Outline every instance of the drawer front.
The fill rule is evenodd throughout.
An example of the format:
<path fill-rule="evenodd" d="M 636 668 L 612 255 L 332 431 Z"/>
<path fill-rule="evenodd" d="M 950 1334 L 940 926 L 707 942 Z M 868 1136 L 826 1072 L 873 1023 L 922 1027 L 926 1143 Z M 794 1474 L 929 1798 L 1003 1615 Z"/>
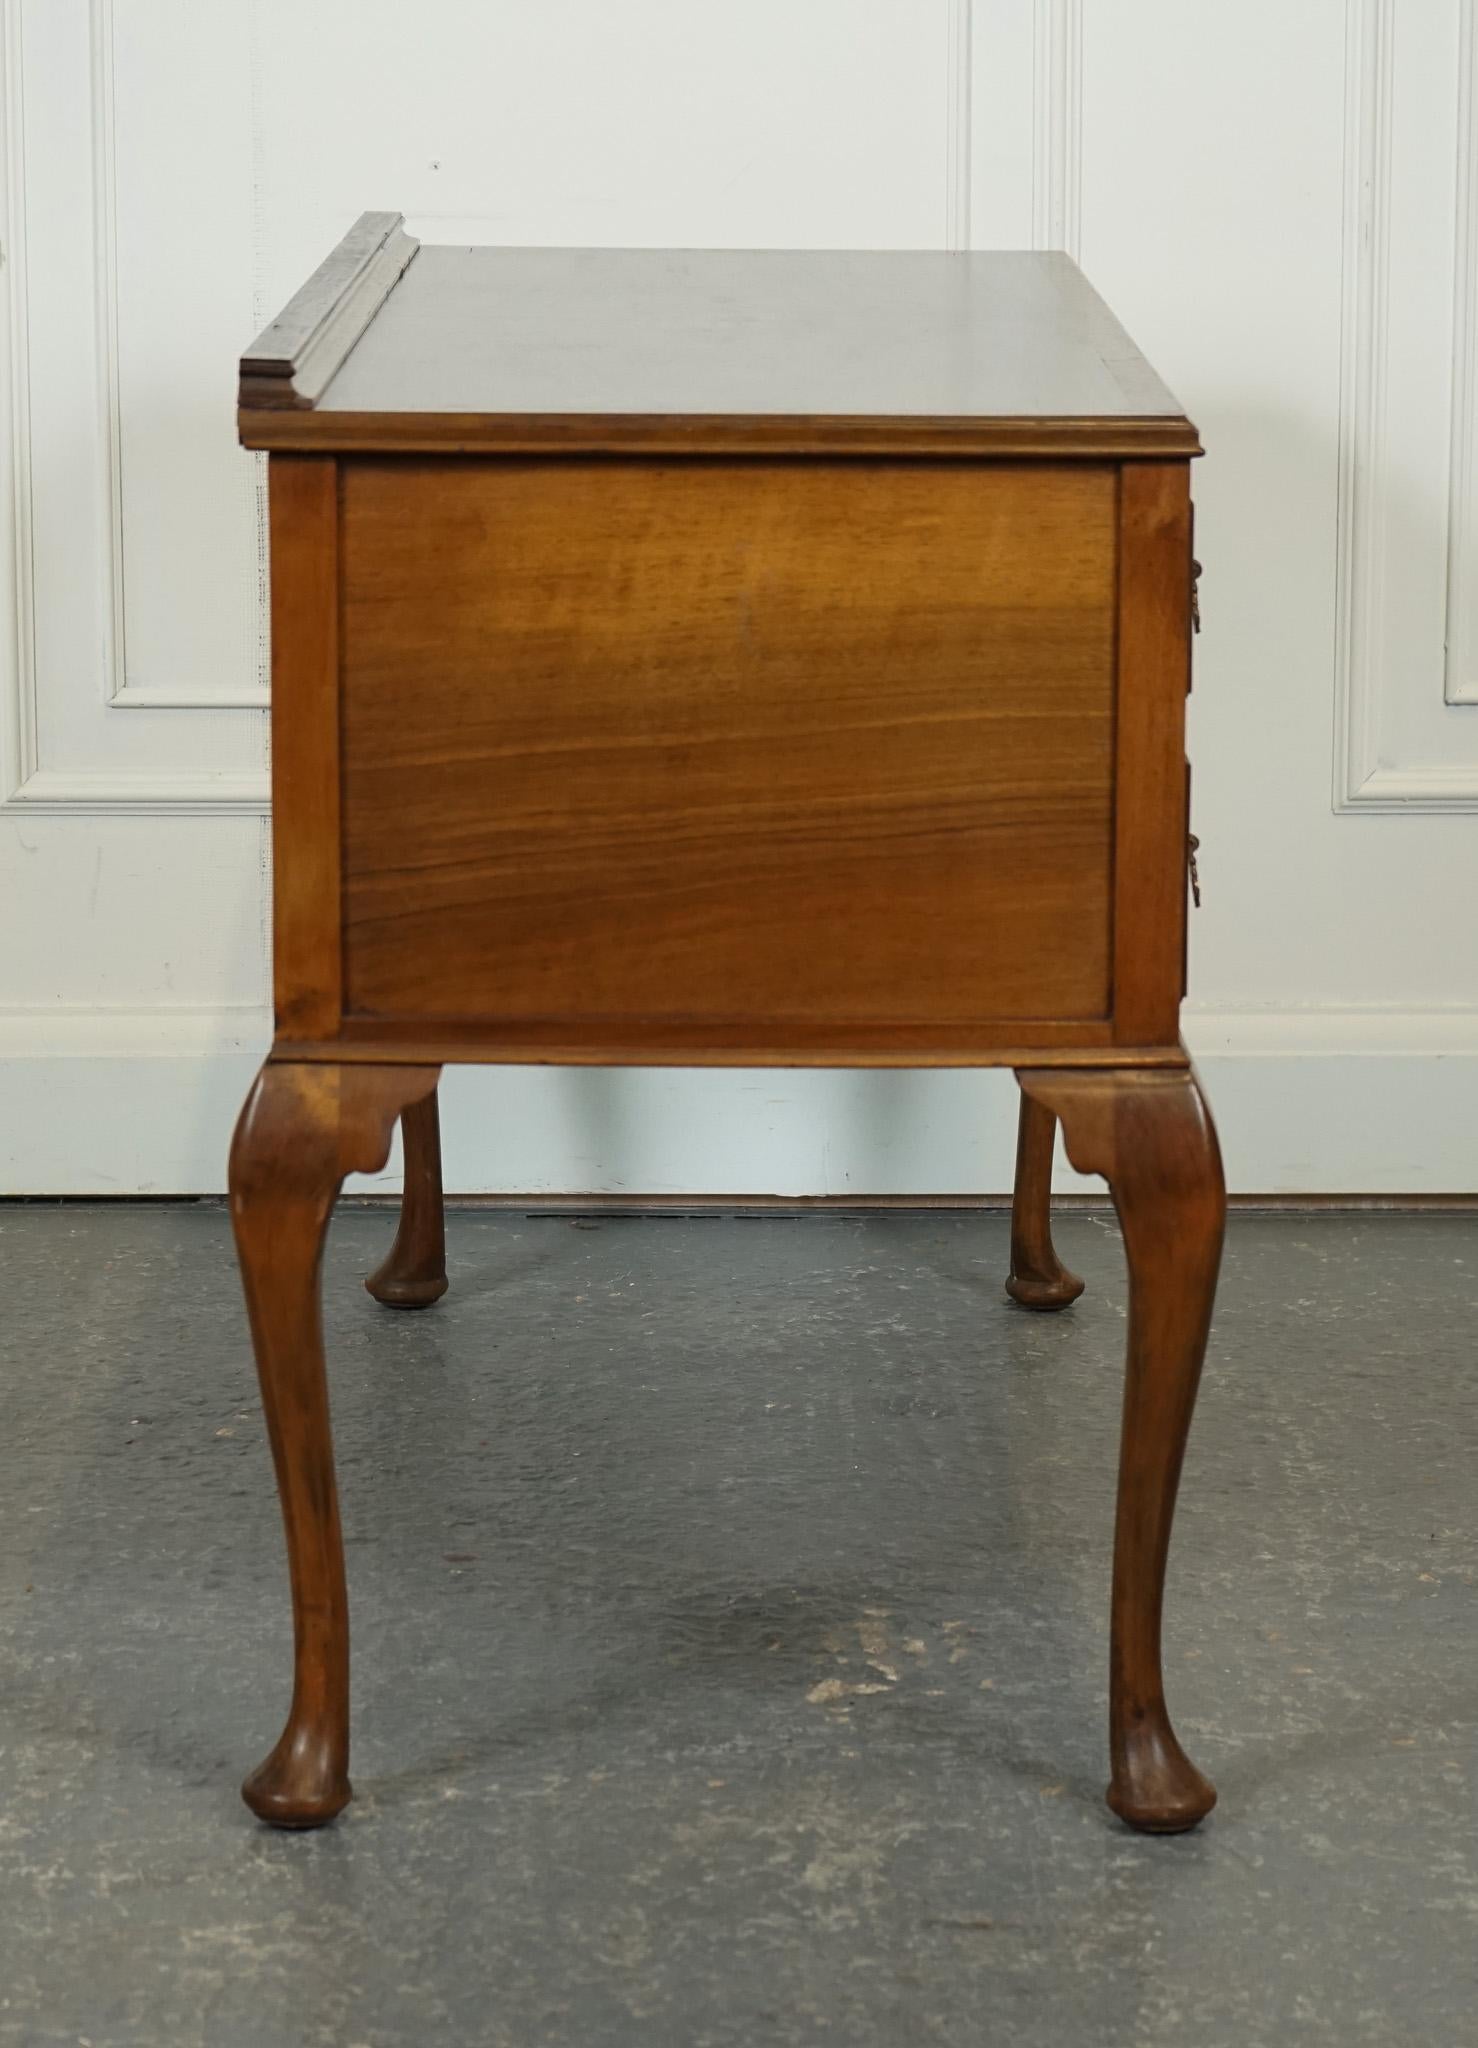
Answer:
<path fill-rule="evenodd" d="M 1017 1022 L 1106 1019 L 1111 996 L 1116 474 L 1108 465 L 357 460 L 344 464 L 339 488 L 344 1018 L 560 1028 L 575 1043 L 586 1029 L 775 1050 L 792 1040 L 846 1047 L 894 1030 L 923 1046 L 1011 1036 Z"/>

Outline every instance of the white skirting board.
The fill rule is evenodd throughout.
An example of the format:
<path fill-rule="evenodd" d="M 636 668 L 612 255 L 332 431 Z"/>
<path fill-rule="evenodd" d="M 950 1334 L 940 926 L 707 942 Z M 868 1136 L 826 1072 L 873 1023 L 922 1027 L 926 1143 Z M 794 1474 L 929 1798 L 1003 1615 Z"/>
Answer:
<path fill-rule="evenodd" d="M 447 1190 L 528 1195 L 967 1195 L 1009 1190 L 1014 1156 L 1015 1090 L 1006 1074 L 502 1068 L 449 1070 L 442 1089 Z M 1185 1027 L 1221 1131 L 1230 1190 L 1247 1195 L 1434 1195 L 1478 1193 L 1478 1011 L 1186 1011 Z M 234 1116 L 267 1043 L 267 1022 L 258 1010 L 40 1013 L 0 1012 L 0 1194 L 105 1196 L 221 1193 Z M 364 1190 L 398 1185 L 397 1157 L 382 1175 L 352 1183 Z M 1096 1187 L 1060 1167 L 1063 1192 Z"/>

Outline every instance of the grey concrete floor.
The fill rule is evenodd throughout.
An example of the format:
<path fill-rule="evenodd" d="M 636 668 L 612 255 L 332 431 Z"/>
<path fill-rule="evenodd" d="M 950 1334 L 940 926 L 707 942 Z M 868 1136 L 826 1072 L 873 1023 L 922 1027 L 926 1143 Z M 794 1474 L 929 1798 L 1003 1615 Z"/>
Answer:
<path fill-rule="evenodd" d="M 1235 1216 L 1172 1562 L 1167 1669 L 1180 1732 L 1223 1796 L 1201 1833 L 1167 1841 L 1131 1836 L 1103 1808 L 1107 1571 L 1126 1282 L 1108 1215 L 1064 1219 L 1059 1244 L 1090 1290 L 1066 1316 L 1036 1318 L 1004 1301 L 1005 1219 L 957 1214 L 581 1222 L 464 1209 L 449 1219 L 453 1294 L 423 1317 L 380 1311 L 359 1286 L 392 1227 L 384 1211 L 341 1211 L 329 1245 L 326 1300 L 356 1636 L 355 1805 L 322 1835 L 271 1834 L 237 1803 L 236 1780 L 275 1737 L 287 1693 L 288 1607 L 276 1507 L 224 1214 L 212 1205 L 0 1209 L 5 1411 L 0 1440 L 0 2040 L 7 2044 L 333 2044 L 1021 2044 L 1021 2048 L 1478 2043 L 1478 1517 L 1478 1217 Z"/>

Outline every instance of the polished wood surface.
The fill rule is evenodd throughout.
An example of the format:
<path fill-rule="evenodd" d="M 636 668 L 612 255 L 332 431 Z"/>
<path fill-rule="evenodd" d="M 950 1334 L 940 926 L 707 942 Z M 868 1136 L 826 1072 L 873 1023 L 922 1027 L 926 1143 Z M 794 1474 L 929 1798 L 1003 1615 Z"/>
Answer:
<path fill-rule="evenodd" d="M 247 1804 L 262 1818 L 280 1826 L 315 1826 L 334 1816 L 349 1801 L 349 1655 L 348 1610 L 321 1327 L 320 1272 L 328 1220 L 345 1174 L 377 1171 L 386 1162 L 396 1116 L 436 1087 L 436 1068 L 300 1066 L 269 1060 L 252 1086 L 235 1131 L 229 1162 L 230 1208 L 284 1520 L 293 1604 L 294 1682 L 288 1718 L 278 1743 L 242 1788 Z"/>
<path fill-rule="evenodd" d="M 590 414 L 570 417 L 357 413 L 255 409 L 238 414 L 243 446 L 267 452 L 331 452 L 352 455 L 743 457 L 888 459 L 1101 460 L 1198 455 L 1192 427 L 1171 427 L 1156 419 L 1068 420 L 967 418 L 878 420 L 866 416 L 684 419 Z"/>
<path fill-rule="evenodd" d="M 1020 1097 L 1017 1153 L 1011 1215 L 1010 1270 L 1006 1285 L 1007 1293 L 1021 1305 L 1036 1310 L 1056 1311 L 1071 1304 L 1084 1290 L 1084 1282 L 1061 1264 L 1052 1241 L 1050 1218 L 1052 1172 L 1057 1119 L 1024 1089 Z"/>
<path fill-rule="evenodd" d="M 407 1184 L 396 1242 L 366 1285 L 386 1305 L 426 1307 L 446 1288 L 436 1076 L 445 1061 L 727 1065 L 1012 1065 L 1023 1088 L 1009 1290 L 1028 1307 L 1064 1307 L 1080 1289 L 1052 1248 L 1049 1183 L 1058 1120 L 1073 1163 L 1110 1179 L 1130 1266 L 1129 1347 L 1114 1565 L 1110 1804 L 1135 1828 L 1190 1827 L 1215 1797 L 1176 1742 L 1164 1701 L 1159 1630 L 1171 1521 L 1215 1285 L 1224 1203 L 1215 1137 L 1181 1042 L 1188 793 L 1183 741 L 1192 602 L 1189 473 L 1196 431 L 1065 257 L 421 250 L 389 215 L 364 221 L 243 363 L 243 439 L 271 450 L 276 1041 L 232 1147 L 232 1208 L 288 1539 L 295 1617 L 295 1694 L 283 1738 L 245 1789 L 254 1812 L 289 1826 L 330 1819 L 348 1797 L 348 1631 L 317 1290 L 325 1227 L 343 1173 L 380 1164 L 400 1118 Z"/>
<path fill-rule="evenodd" d="M 421 247 L 358 342 L 309 406 L 286 339 L 271 329 L 242 365 L 242 433 L 249 446 L 576 452 L 736 453 L 774 450 L 1108 456 L 1194 455 L 1200 446 L 1184 411 L 1071 260 L 1060 252 L 684 251 Z M 321 321 L 333 290 L 365 264 L 363 227 L 308 302 Z"/>
<path fill-rule="evenodd" d="M 1107 1178 L 1123 1233 L 1130 1283 L 1129 1326 L 1114 1553 L 1110 1661 L 1110 1806 L 1128 1823 L 1146 1832 L 1178 1832 L 1196 1825 L 1215 1805 L 1216 1791 L 1185 1755 L 1170 1721 L 1162 1681 L 1161 1621 L 1169 1544 L 1183 1458 L 1201 1374 L 1221 1254 L 1226 1202 L 1217 1136 L 1194 1074 L 1072 1073 L 1021 1072 L 1022 1092 L 1061 1122 L 1068 1155 L 1077 1170 Z"/>
<path fill-rule="evenodd" d="M 900 1026 L 967 1046 L 981 1024 L 1038 1019 L 1101 1021 L 1109 1015 L 1116 475 L 1105 465 L 995 471 L 919 466 L 445 464 L 404 461 L 349 466 L 342 498 L 345 1016 L 478 1021 L 506 1040 L 532 1021 L 681 1030 L 682 1021 L 720 1031 L 735 1052 L 822 1025 L 834 1057 L 849 1055 L 852 1027 Z M 406 676 L 415 674 L 415 718 L 407 717 Z"/>

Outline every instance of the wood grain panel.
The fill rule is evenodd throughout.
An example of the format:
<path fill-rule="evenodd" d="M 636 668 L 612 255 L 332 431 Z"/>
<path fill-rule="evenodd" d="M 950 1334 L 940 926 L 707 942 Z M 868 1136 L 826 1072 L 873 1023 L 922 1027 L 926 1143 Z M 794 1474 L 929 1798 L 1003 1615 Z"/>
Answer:
<path fill-rule="evenodd" d="M 501 1038 L 619 1037 L 622 1023 L 742 1049 L 821 1039 L 845 1052 L 883 1026 L 904 1027 L 915 1048 L 968 1042 L 972 1023 L 1106 1018 L 1110 993 L 1116 475 L 1111 467 L 420 461 L 346 462 L 342 498 L 346 1013 L 356 1018 L 496 1023 Z"/>

